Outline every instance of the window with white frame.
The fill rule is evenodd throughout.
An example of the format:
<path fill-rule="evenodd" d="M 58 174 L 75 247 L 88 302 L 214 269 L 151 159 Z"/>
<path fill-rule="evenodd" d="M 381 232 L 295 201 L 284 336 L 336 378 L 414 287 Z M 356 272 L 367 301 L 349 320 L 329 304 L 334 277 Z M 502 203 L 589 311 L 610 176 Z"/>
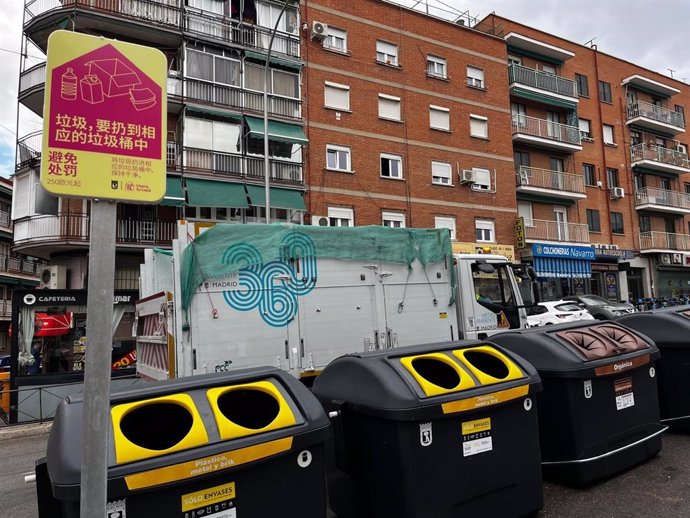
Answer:
<path fill-rule="evenodd" d="M 347 53 L 347 31 L 333 27 L 329 25 L 328 29 L 328 33 L 322 44 L 324 48 L 335 51 L 343 53 Z"/>
<path fill-rule="evenodd" d="M 377 62 L 395 66 L 399 65 L 398 64 L 398 46 L 394 44 L 380 40 L 377 40 L 376 45 L 376 58 Z"/>
<path fill-rule="evenodd" d="M 350 227 L 354 226 L 354 209 L 335 207 L 328 207 L 328 212 L 329 226 L 344 227 Z"/>
<path fill-rule="evenodd" d="M 327 169 L 340 171 L 351 172 L 351 152 L 350 148 L 345 146 L 331 145 L 330 144 L 326 146 L 327 158 L 326 165 Z"/>
<path fill-rule="evenodd" d="M 381 153 L 380 158 L 381 176 L 388 178 L 401 179 L 403 178 L 402 161 L 402 156 L 396 155 Z"/>
<path fill-rule="evenodd" d="M 585 138 L 590 139 L 591 137 L 591 124 L 589 120 L 585 119 L 579 119 L 579 128 L 581 136 L 581 138 Z"/>
<path fill-rule="evenodd" d="M 430 105 L 429 109 L 430 125 L 431 129 L 437 129 L 441 130 L 450 131 L 450 116 L 448 108 L 438 106 Z"/>
<path fill-rule="evenodd" d="M 524 218 L 524 223 L 526 227 L 534 227 L 533 210 L 531 202 L 518 201 L 518 207 L 517 205 L 518 212 L 518 216 Z"/>
<path fill-rule="evenodd" d="M 491 190 L 491 173 L 489 169 L 472 167 L 472 170 L 474 173 L 475 180 L 472 185 L 472 190 L 481 191 L 487 191 Z"/>
<path fill-rule="evenodd" d="M 401 120 L 401 102 L 400 97 L 397 97 L 383 94 L 379 94 L 378 99 L 378 110 L 380 118 L 389 119 L 399 121 Z"/>
<path fill-rule="evenodd" d="M 508 61 L 509 65 L 521 65 L 522 63 L 522 58 L 518 56 L 512 55 L 508 55 Z"/>
<path fill-rule="evenodd" d="M 495 223 L 493 220 L 477 219 L 475 220 L 476 242 L 495 242 Z"/>
<path fill-rule="evenodd" d="M 391 212 L 384 211 L 382 214 L 382 225 L 387 227 L 394 228 L 405 228 L 405 214 L 400 212 Z"/>
<path fill-rule="evenodd" d="M 470 114 L 470 135 L 474 137 L 483 138 L 488 138 L 488 118 L 484 116 Z"/>
<path fill-rule="evenodd" d="M 346 85 L 326 81 L 324 91 L 325 107 L 330 108 L 350 111 L 350 87 Z"/>
<path fill-rule="evenodd" d="M 222 56 L 190 49 L 186 51 L 186 73 L 187 77 L 237 87 L 241 87 L 240 76 L 240 64 L 239 60 L 231 59 Z"/>
<path fill-rule="evenodd" d="M 427 55 L 427 74 L 433 77 L 447 79 L 447 59 L 431 55 Z"/>
<path fill-rule="evenodd" d="M 299 99 L 299 75 L 275 69 L 269 69 L 269 81 L 268 92 L 274 94 L 295 99 Z M 262 92 L 264 83 L 265 71 L 263 66 L 249 63 L 245 63 L 244 72 L 244 85 L 246 89 Z"/>
<path fill-rule="evenodd" d="M 432 177 L 432 183 L 439 185 L 452 185 L 452 167 L 450 163 L 445 162 L 431 161 Z"/>
<path fill-rule="evenodd" d="M 484 79 L 484 71 L 483 69 L 471 66 L 467 66 L 467 85 L 478 88 L 485 88 Z"/>
<path fill-rule="evenodd" d="M 453 217 L 439 216 L 435 216 L 434 220 L 434 224 L 435 228 L 444 228 L 450 230 L 450 237 L 453 241 L 456 236 L 456 227 L 455 218 Z"/>
<path fill-rule="evenodd" d="M 611 145 L 615 144 L 614 135 L 614 130 L 613 126 L 605 124 L 602 126 L 603 132 L 603 139 L 605 144 L 611 144 Z"/>
<path fill-rule="evenodd" d="M 688 146 L 685 144 L 678 143 L 676 149 L 679 153 L 686 154 L 687 156 L 688 152 Z"/>

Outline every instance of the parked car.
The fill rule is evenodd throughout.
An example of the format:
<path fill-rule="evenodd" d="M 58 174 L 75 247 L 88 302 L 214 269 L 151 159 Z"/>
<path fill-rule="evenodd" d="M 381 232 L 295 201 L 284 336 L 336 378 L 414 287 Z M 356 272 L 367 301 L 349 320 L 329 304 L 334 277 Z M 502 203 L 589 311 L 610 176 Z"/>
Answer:
<path fill-rule="evenodd" d="M 596 295 L 587 294 L 589 295 L 573 296 L 565 297 L 564 300 L 569 300 L 577 304 L 591 313 L 596 319 L 603 320 L 613 319 L 626 314 L 635 312 L 636 310 L 632 304 L 624 302 L 613 302 Z"/>
<path fill-rule="evenodd" d="M 0 372 L 9 372 L 10 370 L 10 355 L 2 355 L 4 356 L 0 356 Z"/>
<path fill-rule="evenodd" d="M 589 312 L 571 301 L 561 300 L 556 301 L 540 302 L 531 309 L 527 317 L 528 327 L 536 327 L 546 325 L 558 324 L 568 322 L 575 320 L 593 320 L 594 318 Z"/>

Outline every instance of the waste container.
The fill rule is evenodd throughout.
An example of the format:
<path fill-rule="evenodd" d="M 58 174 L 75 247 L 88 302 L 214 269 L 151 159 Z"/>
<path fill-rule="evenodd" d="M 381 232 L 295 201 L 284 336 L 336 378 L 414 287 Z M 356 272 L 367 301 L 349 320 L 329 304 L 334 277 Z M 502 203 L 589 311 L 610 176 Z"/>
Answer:
<path fill-rule="evenodd" d="M 534 369 L 521 358 L 489 343 L 464 341 L 415 346 L 344 356 L 332 361 L 315 380 L 312 390 L 332 417 L 334 459 L 327 469 L 330 506 L 338 517 L 379 518 L 452 518 L 462 516 L 489 516 L 515 517 L 532 514 L 542 508 L 543 498 L 534 394 L 540 389 L 540 381 Z"/>
<path fill-rule="evenodd" d="M 324 518 L 326 513 L 325 444 L 329 422 L 320 404 L 304 385 L 285 372 L 272 368 L 257 368 L 148 384 L 144 387 L 112 394 L 110 402 L 111 432 L 109 436 L 107 479 L 108 517 L 251 518 L 286 516 Z M 46 459 L 39 461 L 36 470 L 40 518 L 75 518 L 79 517 L 81 436 L 83 398 L 72 395 L 59 406 L 48 442 Z"/>
<path fill-rule="evenodd" d="M 660 424 L 655 366 L 660 353 L 652 341 L 617 323 L 589 321 L 571 323 L 503 333 L 493 336 L 492 340 L 509 350 L 522 356 L 537 369 L 543 384 L 543 390 L 538 397 L 540 440 L 544 477 L 575 485 L 587 485 L 639 463 L 657 454 L 662 446 L 660 434 L 667 428 Z"/>
<path fill-rule="evenodd" d="M 656 363 L 661 422 L 669 426 L 674 431 L 690 433 L 690 400 L 687 396 L 690 392 L 690 307 L 682 306 L 634 313 L 620 317 L 617 321 L 645 335 L 654 341 L 662 356 Z"/>

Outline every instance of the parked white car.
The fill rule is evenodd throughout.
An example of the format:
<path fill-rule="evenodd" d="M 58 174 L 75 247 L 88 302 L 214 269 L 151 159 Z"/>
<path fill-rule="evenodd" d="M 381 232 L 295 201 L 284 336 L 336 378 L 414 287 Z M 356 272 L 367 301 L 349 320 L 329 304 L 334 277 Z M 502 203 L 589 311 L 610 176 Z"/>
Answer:
<path fill-rule="evenodd" d="M 557 301 L 540 302 L 532 309 L 528 313 L 527 319 L 528 323 L 528 327 L 534 327 L 557 324 L 579 320 L 594 320 L 594 318 L 587 310 L 582 308 L 572 301 L 559 300 Z"/>

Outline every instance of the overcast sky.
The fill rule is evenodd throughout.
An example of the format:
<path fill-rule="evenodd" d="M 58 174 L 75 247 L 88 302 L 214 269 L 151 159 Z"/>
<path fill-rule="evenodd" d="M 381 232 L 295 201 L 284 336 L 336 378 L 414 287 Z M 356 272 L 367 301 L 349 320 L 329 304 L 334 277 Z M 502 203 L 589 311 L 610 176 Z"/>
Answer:
<path fill-rule="evenodd" d="M 690 82 L 690 0 L 580 0 L 574 3 L 561 0 L 428 0 L 431 14 L 443 14 L 433 9 L 445 6 L 445 10 L 469 11 L 471 15 L 481 18 L 492 12 L 581 44 L 593 39 L 599 50 L 632 62 L 665 75 Z M 13 172 L 17 105 L 16 100 L 18 82 L 23 0 L 2 0 L 3 13 L 0 17 L 0 145 L 0 175 L 8 176 Z M 40 128 L 41 120 L 22 107 L 19 133 L 21 137 Z M 424 10 L 427 0 L 400 0 L 402 4 L 410 6 L 416 3 Z"/>

